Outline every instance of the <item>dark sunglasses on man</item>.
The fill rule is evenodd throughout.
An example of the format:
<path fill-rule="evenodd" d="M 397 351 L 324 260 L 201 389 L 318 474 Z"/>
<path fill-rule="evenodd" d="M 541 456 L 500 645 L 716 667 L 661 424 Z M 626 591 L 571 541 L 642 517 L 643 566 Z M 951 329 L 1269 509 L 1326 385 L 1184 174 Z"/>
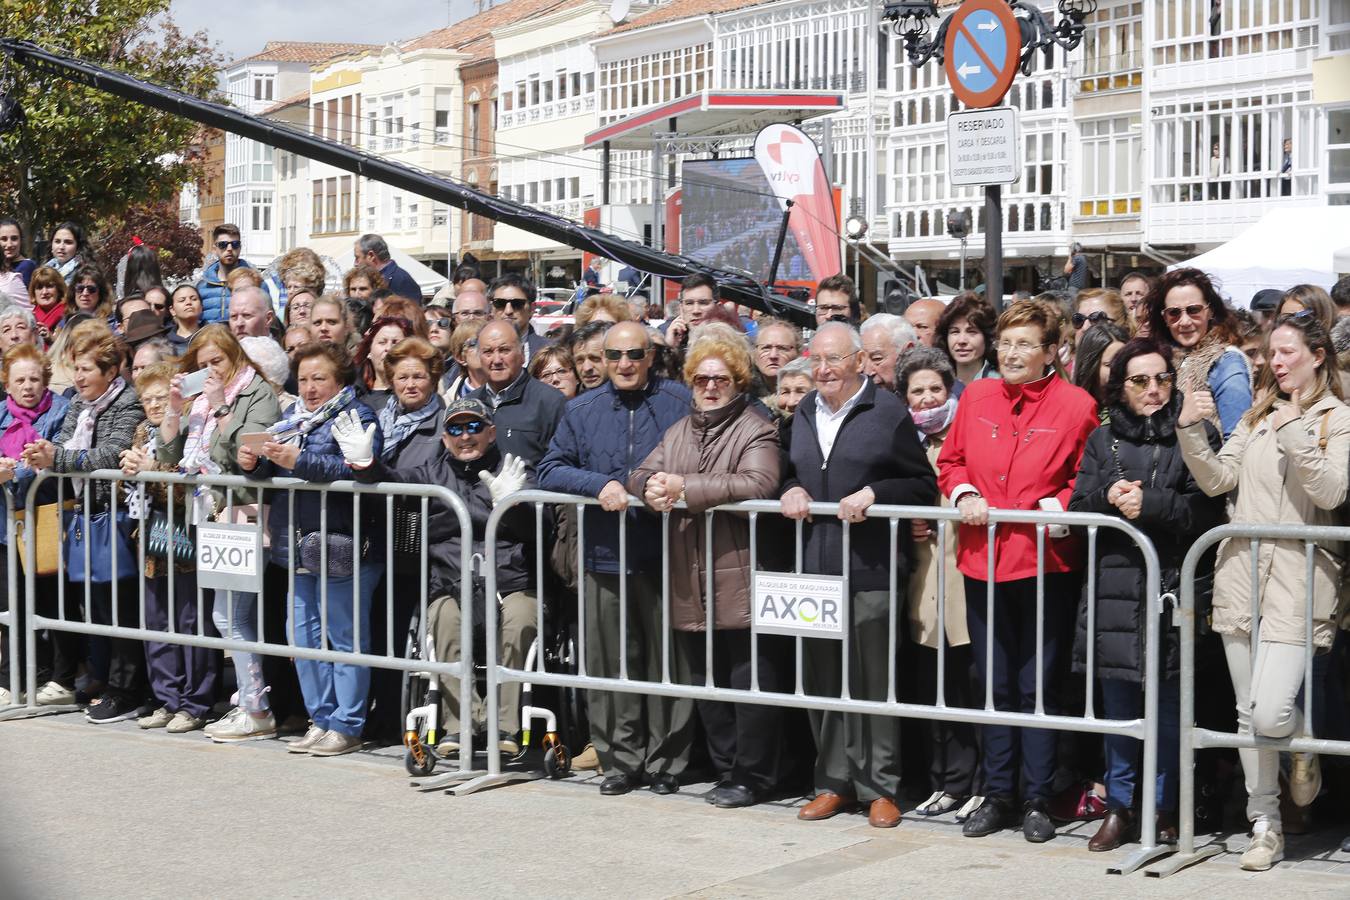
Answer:
<path fill-rule="evenodd" d="M 218 250 L 232 249 L 237 250 L 241 249 L 242 244 L 241 240 L 218 240 L 215 245 Z"/>
<path fill-rule="evenodd" d="M 642 360 L 650 351 L 646 348 L 634 348 L 626 349 L 605 348 L 603 352 L 606 359 L 612 361 L 617 361 L 626 356 L 629 360 L 636 361 Z"/>
<path fill-rule="evenodd" d="M 469 419 L 471 420 L 460 422 L 451 422 L 446 425 L 445 429 L 448 434 L 453 437 L 459 437 L 467 433 L 471 435 L 477 435 L 481 433 L 488 427 L 485 421 L 478 419 Z"/>
<path fill-rule="evenodd" d="M 514 310 L 523 309 L 531 304 L 529 300 L 521 298 L 493 298 L 491 302 L 494 308 L 499 311 L 504 310 L 509 306 Z"/>

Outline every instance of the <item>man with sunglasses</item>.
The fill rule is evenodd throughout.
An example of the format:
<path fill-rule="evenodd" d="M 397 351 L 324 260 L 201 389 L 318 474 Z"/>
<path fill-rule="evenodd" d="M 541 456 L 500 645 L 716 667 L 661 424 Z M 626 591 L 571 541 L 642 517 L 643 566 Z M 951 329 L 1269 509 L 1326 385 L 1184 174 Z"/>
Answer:
<path fill-rule="evenodd" d="M 213 229 L 211 242 L 218 257 L 204 269 L 196 286 L 202 305 L 200 322 L 203 326 L 229 320 L 230 294 L 228 283 L 230 274 L 238 268 L 253 269 L 252 265 L 241 257 L 242 242 L 239 228 L 235 225 L 226 223 L 217 226 Z"/>
<path fill-rule="evenodd" d="M 661 681 L 663 644 L 670 644 L 670 679 L 680 681 L 688 668 L 677 641 L 663 641 L 660 581 L 662 540 L 659 520 L 632 507 L 625 483 L 670 427 L 688 414 L 692 400 L 689 390 L 681 384 L 649 375 L 653 359 L 651 338 L 645 328 L 636 322 L 620 322 L 605 334 L 604 350 L 608 381 L 569 402 L 548 452 L 539 466 L 539 485 L 546 490 L 597 498 L 601 504 L 584 508 L 584 572 L 587 672 L 598 677 L 619 677 L 620 643 L 626 640 L 628 678 L 638 681 Z M 690 700 L 598 691 L 588 693 L 592 741 L 606 776 L 599 790 L 606 795 L 625 794 L 646 782 L 656 794 L 674 794 L 687 767 L 693 734 L 694 703 Z M 627 635 L 620 635 L 621 608 L 626 608 Z M 620 522 L 626 527 L 621 545 Z"/>
<path fill-rule="evenodd" d="M 521 339 L 525 364 L 528 364 L 534 353 L 549 345 L 549 341 L 534 331 L 530 323 L 532 317 L 536 292 L 535 286 L 518 273 L 508 272 L 494 279 L 488 287 L 487 296 L 491 306 L 492 318 L 508 320 L 513 323 Z"/>
<path fill-rule="evenodd" d="M 467 395 L 491 407 L 502 450 L 524 460 L 531 465 L 537 465 L 548 449 L 567 402 L 565 396 L 555 388 L 530 376 L 526 370 L 521 340 L 512 323 L 504 320 L 493 320 L 483 327 L 478 336 L 477 350 L 486 375 L 486 384 Z"/>
<path fill-rule="evenodd" d="M 374 425 L 363 427 L 356 418 L 340 417 L 332 432 L 357 481 L 445 485 L 466 503 L 472 525 L 474 553 L 485 555 L 486 522 L 499 501 L 507 495 L 534 485 L 530 466 L 508 453 L 503 454 L 491 411 L 480 400 L 465 398 L 452 402 L 445 413 L 444 450 L 412 468 L 387 467 L 373 451 Z M 525 546 L 533 538 L 534 520 L 531 507 L 523 505 L 504 516 L 496 544 L 499 659 L 502 665 L 519 669 L 536 634 L 536 605 Z M 428 629 L 434 636 L 438 660 L 457 661 L 460 652 L 461 612 L 458 601 L 461 540 L 458 517 L 445 505 L 433 500 L 428 506 Z M 519 684 L 502 685 L 499 710 L 500 750 L 511 755 L 520 752 Z M 460 751 L 459 679 L 447 677 L 442 682 L 445 739 L 436 746 L 441 754 Z M 484 732 L 483 705 L 475 695 L 473 731 Z M 472 611 L 477 627 L 482 629 L 485 613 L 481 607 Z"/>

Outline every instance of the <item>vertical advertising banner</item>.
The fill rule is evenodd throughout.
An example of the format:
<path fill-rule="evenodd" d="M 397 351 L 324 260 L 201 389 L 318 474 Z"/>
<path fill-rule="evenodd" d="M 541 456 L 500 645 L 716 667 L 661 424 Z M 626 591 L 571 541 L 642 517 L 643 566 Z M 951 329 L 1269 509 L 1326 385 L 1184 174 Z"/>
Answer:
<path fill-rule="evenodd" d="M 792 125 L 774 124 L 761 130 L 755 139 L 755 157 L 780 203 L 791 200 L 793 204 L 789 217 L 789 227 L 807 263 L 814 282 L 841 272 L 839 228 L 833 194 L 815 143 L 808 135 Z"/>

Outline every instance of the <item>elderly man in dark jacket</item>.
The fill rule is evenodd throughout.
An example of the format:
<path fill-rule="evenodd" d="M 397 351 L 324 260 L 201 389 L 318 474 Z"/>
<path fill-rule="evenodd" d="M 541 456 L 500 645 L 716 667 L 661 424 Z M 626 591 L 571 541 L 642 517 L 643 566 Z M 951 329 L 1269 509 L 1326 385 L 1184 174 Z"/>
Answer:
<path fill-rule="evenodd" d="M 807 519 L 802 569 L 808 573 L 846 576 L 849 595 L 850 696 L 883 701 L 888 695 L 889 656 L 895 635 L 888 635 L 890 566 L 897 566 L 896 584 L 905 585 L 910 545 L 908 529 L 901 528 L 897 555 L 891 555 L 889 526 L 884 519 L 866 520 L 866 511 L 872 504 L 929 505 L 937 499 L 936 481 L 904 402 L 863 376 L 864 363 L 860 335 L 851 325 L 831 322 L 820 327 L 811 343 L 817 389 L 803 399 L 784 437 L 785 475 L 782 510 L 789 519 Z M 814 711 L 810 715 L 816 740 L 815 798 L 798 813 L 802 820 L 820 820 L 852 808 L 859 802 L 870 802 L 869 823 L 876 827 L 894 827 L 901 815 L 896 802 L 900 784 L 899 723 L 898 718 Z M 808 638 L 804 652 L 803 675 L 808 693 L 818 696 L 841 695 L 841 641 Z M 810 521 L 810 502 L 838 502 L 838 518 Z M 850 524 L 850 555 L 847 572 L 842 568 L 843 521 Z M 895 622 L 904 622 L 903 610 L 896 612 Z"/>
<path fill-rule="evenodd" d="M 628 508 L 629 497 L 624 483 L 660 441 L 665 431 L 688 413 L 692 395 L 683 385 L 648 376 L 653 358 L 650 338 L 641 324 L 626 322 L 614 326 L 605 336 L 604 350 L 609 381 L 570 402 L 550 448 L 538 470 L 542 489 L 599 498 L 601 508 L 586 507 L 584 519 L 587 672 L 592 676 L 619 677 L 619 641 L 626 638 L 629 677 L 660 682 L 662 671 L 661 594 L 659 583 L 661 542 L 659 521 Z M 592 742 L 607 776 L 600 789 L 604 795 L 624 794 L 647 781 L 655 793 L 674 793 L 687 766 L 692 736 L 694 705 L 690 700 L 592 691 L 589 695 Z M 671 641 L 670 674 L 678 682 L 687 668 L 677 642 Z M 620 608 L 626 602 L 627 636 L 620 636 Z M 619 521 L 626 521 L 626 540 L 621 554 Z"/>
<path fill-rule="evenodd" d="M 485 543 L 487 521 L 499 499 L 532 483 L 525 462 L 499 450 L 491 411 L 477 399 L 465 398 L 452 403 L 445 414 L 442 452 L 414 465 L 387 466 L 377 457 L 366 457 L 364 448 L 357 443 L 344 444 L 343 451 L 358 481 L 444 485 L 463 500 L 470 514 L 472 552 L 486 556 Z M 496 543 L 495 569 L 497 577 L 499 652 L 502 666 L 521 668 L 537 633 L 536 610 L 523 543 L 534 525 L 529 506 L 523 504 L 503 518 Z M 427 544 L 429 575 L 428 597 L 436 598 L 429 609 L 429 626 L 433 633 L 437 657 L 442 661 L 458 660 L 461 648 L 460 565 L 463 538 L 458 515 L 443 502 L 428 502 Z M 498 718 L 502 752 L 518 754 L 520 684 L 503 684 Z M 443 679 L 444 739 L 437 748 L 442 755 L 460 751 L 459 680 Z M 476 627 L 483 627 L 485 612 L 476 601 L 487 601 L 476 590 L 473 617 Z M 483 710 L 475 696 L 472 724 L 476 732 L 483 729 Z"/>
<path fill-rule="evenodd" d="M 521 340 L 511 322 L 503 319 L 490 322 L 478 334 L 478 352 L 486 373 L 486 384 L 468 395 L 481 401 L 492 410 L 500 449 L 536 466 L 544 456 L 562 417 L 567 400 L 560 391 L 530 376 L 525 370 L 525 355 Z"/>

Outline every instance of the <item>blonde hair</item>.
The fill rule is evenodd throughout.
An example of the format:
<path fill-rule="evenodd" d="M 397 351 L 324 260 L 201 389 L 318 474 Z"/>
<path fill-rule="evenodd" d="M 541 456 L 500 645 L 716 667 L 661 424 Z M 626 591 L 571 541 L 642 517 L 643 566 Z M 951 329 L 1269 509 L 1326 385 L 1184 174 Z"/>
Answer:
<path fill-rule="evenodd" d="M 142 394 L 150 385 L 159 383 L 170 384 L 177 371 L 176 360 L 167 360 L 145 367 L 135 379 L 134 387 L 138 395 Z"/>
<path fill-rule="evenodd" d="M 730 372 L 734 383 L 738 391 L 745 391 L 750 385 L 751 358 L 745 340 L 739 337 L 730 340 L 719 334 L 709 334 L 696 341 L 689 349 L 684 365 L 683 372 L 686 383 L 691 383 L 695 373 L 702 362 L 710 358 L 720 359 Z"/>
<path fill-rule="evenodd" d="M 632 310 L 626 301 L 614 294 L 598 294 L 584 300 L 578 307 L 575 318 L 575 327 L 580 328 L 592 321 L 597 311 L 604 310 L 612 316 L 615 322 L 631 321 L 635 320 Z"/>
<path fill-rule="evenodd" d="M 14 364 L 21 361 L 36 362 L 41 372 L 44 386 L 50 382 L 52 370 L 51 362 L 45 353 L 32 344 L 24 343 L 13 346 L 4 353 L 3 360 L 0 364 L 0 376 L 7 385 L 9 381 L 11 369 Z"/>
<path fill-rule="evenodd" d="M 121 369 L 127 357 L 127 348 L 123 341 L 112 333 L 105 321 L 97 318 L 76 325 L 67 347 L 67 353 L 72 364 L 82 356 L 91 356 L 101 372 L 115 374 Z"/>

